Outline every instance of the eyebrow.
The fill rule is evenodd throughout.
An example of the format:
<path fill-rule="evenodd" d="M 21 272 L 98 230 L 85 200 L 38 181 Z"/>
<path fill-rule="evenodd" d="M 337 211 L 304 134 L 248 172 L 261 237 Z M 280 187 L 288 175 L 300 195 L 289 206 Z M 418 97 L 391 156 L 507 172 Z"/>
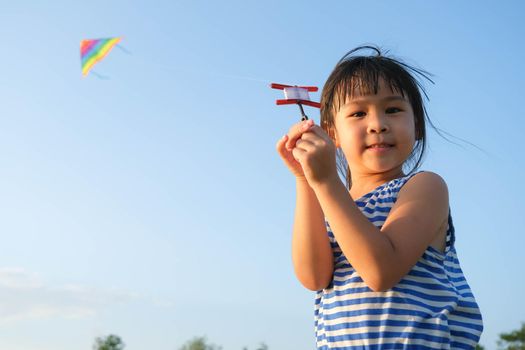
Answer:
<path fill-rule="evenodd" d="M 398 101 L 407 102 L 409 101 L 405 98 L 401 96 L 397 95 L 391 95 L 393 96 L 388 96 L 379 100 L 379 102 L 385 102 Z M 365 98 L 352 99 L 350 102 L 344 104 L 342 107 L 353 104 L 357 104 L 369 101 L 370 99 L 365 97 Z"/>
<path fill-rule="evenodd" d="M 410 103 L 407 99 L 402 96 L 397 95 L 393 95 L 391 96 L 387 96 L 377 101 L 380 102 L 384 102 L 382 103 L 396 101 Z M 339 110 L 350 107 L 350 106 L 362 103 L 366 103 L 372 99 L 368 98 L 364 97 L 365 98 L 361 98 L 353 99 L 349 102 L 344 104 L 339 107 Z"/>

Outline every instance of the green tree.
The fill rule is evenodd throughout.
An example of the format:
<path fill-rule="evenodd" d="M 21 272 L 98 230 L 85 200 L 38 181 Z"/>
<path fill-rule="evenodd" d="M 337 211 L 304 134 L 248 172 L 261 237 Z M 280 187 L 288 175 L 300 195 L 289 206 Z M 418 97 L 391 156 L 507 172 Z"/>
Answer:
<path fill-rule="evenodd" d="M 263 341 L 256 350 L 268 350 L 269 348 Z M 248 350 L 248 347 L 243 347 L 243 350 Z"/>
<path fill-rule="evenodd" d="M 189 341 L 180 348 L 180 350 L 222 350 L 222 347 L 214 345 L 215 344 L 208 344 L 205 337 L 196 337 Z"/>
<path fill-rule="evenodd" d="M 479 344 L 477 344 L 475 348 L 475 350 L 485 350 L 484 346 L 483 346 Z"/>
<path fill-rule="evenodd" d="M 503 333 L 499 334 L 500 340 L 498 340 L 498 345 L 499 349 L 506 350 L 525 350 L 525 323 L 522 323 L 521 328 L 513 331 L 509 333 Z"/>
<path fill-rule="evenodd" d="M 120 337 L 116 335 L 111 334 L 105 337 L 97 337 L 93 346 L 93 350 L 120 350 L 124 349 L 125 344 L 123 343 L 121 338 Z"/>

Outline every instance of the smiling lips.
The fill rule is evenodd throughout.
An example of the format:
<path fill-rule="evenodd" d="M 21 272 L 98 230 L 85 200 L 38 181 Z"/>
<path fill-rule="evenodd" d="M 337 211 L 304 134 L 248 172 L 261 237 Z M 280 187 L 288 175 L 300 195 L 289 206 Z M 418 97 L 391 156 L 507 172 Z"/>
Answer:
<path fill-rule="evenodd" d="M 373 144 L 366 147 L 368 149 L 374 149 L 378 150 L 385 149 L 392 147 L 393 145 L 385 143 L 376 143 L 378 144 Z"/>

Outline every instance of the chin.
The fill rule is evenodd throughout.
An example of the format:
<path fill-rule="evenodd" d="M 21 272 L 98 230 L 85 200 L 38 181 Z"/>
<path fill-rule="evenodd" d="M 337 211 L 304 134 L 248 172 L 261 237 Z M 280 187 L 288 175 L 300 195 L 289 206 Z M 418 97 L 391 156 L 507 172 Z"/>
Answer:
<path fill-rule="evenodd" d="M 379 174 L 392 172 L 396 171 L 395 172 L 399 171 L 399 165 L 377 165 L 373 166 L 370 166 L 367 168 L 371 170 L 371 172 Z"/>

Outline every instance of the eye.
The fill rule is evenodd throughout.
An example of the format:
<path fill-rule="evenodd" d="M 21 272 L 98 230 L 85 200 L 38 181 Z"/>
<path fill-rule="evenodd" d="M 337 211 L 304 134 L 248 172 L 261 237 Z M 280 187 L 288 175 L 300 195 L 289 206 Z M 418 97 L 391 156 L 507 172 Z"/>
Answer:
<path fill-rule="evenodd" d="M 389 107 L 391 108 L 387 108 L 386 111 L 387 114 L 391 114 L 398 113 L 402 111 L 400 108 L 394 107 Z"/>
<path fill-rule="evenodd" d="M 367 114 L 365 112 L 359 111 L 357 112 L 352 113 L 348 116 L 353 117 L 363 117 Z"/>

